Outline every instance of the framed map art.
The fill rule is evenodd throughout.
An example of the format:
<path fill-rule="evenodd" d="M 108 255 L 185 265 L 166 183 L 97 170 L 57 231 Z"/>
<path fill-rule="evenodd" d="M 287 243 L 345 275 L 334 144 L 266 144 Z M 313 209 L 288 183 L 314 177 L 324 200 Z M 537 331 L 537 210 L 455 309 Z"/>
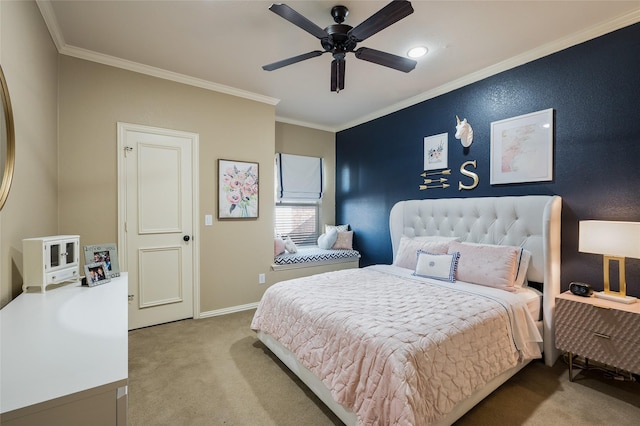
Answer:
<path fill-rule="evenodd" d="M 491 125 L 491 142 L 490 181 L 491 185 L 528 182 L 551 181 L 553 177 L 553 137 L 554 133 L 553 108 L 490 123 Z"/>

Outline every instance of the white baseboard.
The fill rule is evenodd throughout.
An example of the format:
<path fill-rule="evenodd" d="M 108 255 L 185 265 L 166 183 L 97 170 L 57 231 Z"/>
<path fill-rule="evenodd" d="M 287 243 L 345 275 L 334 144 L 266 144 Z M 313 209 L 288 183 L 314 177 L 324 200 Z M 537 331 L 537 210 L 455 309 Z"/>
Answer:
<path fill-rule="evenodd" d="M 211 311 L 204 312 L 200 312 L 198 319 L 200 319 L 217 316 L 229 314 L 249 310 L 256 309 L 259 303 L 260 302 L 255 302 L 248 304 L 235 306 Z"/>

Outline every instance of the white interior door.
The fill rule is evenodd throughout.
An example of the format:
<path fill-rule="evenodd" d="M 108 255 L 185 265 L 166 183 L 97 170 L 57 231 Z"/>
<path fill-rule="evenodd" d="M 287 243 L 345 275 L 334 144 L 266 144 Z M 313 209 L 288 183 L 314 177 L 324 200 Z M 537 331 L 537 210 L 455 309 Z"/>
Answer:
<path fill-rule="evenodd" d="M 197 210 L 196 172 L 198 135 L 190 133 L 118 123 L 119 146 L 121 153 L 119 164 L 119 180 L 125 181 L 119 186 L 120 214 L 120 256 L 125 262 L 120 268 L 128 272 L 129 286 L 129 329 L 133 329 L 198 316 L 197 299 L 196 282 L 197 278 L 196 221 L 194 214 Z"/>

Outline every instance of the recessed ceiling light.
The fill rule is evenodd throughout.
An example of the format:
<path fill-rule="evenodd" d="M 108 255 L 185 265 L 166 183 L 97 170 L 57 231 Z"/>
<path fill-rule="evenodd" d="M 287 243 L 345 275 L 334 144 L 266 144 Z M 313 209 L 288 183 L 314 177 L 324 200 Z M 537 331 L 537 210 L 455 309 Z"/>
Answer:
<path fill-rule="evenodd" d="M 407 52 L 407 56 L 411 58 L 418 58 L 423 56 L 427 53 L 428 49 L 426 47 L 422 46 L 418 46 L 411 49 Z"/>

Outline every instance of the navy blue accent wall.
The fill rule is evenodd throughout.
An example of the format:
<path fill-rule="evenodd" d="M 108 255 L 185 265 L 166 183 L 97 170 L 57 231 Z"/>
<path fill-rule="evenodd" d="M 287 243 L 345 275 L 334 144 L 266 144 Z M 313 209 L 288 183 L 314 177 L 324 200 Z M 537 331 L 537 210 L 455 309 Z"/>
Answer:
<path fill-rule="evenodd" d="M 388 220 L 389 212 L 395 202 L 408 199 L 544 194 L 557 194 L 563 197 L 562 228 L 562 286 L 566 290 L 570 281 L 585 281 L 602 290 L 602 256 L 578 253 L 578 221 L 586 219 L 640 221 L 640 24 L 636 24 L 504 72 L 386 116 L 338 133 L 336 137 L 336 219 L 338 223 L 350 223 L 355 231 L 355 245 L 362 252 L 361 266 L 392 262 Z M 555 111 L 554 181 L 490 186 L 490 123 L 495 121 L 551 108 Z M 423 137 L 449 132 L 448 166 L 452 170 L 449 189 L 418 190 L 423 165 Z M 474 142 L 466 151 L 455 137 L 456 114 L 461 118 L 467 118 L 474 130 Z M 640 296 L 640 259 L 626 259 L 628 294 Z M 459 172 L 460 164 L 470 160 L 477 160 L 477 169 L 467 168 L 479 175 L 479 184 L 474 190 L 458 191 L 458 181 L 468 186 L 472 180 Z"/>

